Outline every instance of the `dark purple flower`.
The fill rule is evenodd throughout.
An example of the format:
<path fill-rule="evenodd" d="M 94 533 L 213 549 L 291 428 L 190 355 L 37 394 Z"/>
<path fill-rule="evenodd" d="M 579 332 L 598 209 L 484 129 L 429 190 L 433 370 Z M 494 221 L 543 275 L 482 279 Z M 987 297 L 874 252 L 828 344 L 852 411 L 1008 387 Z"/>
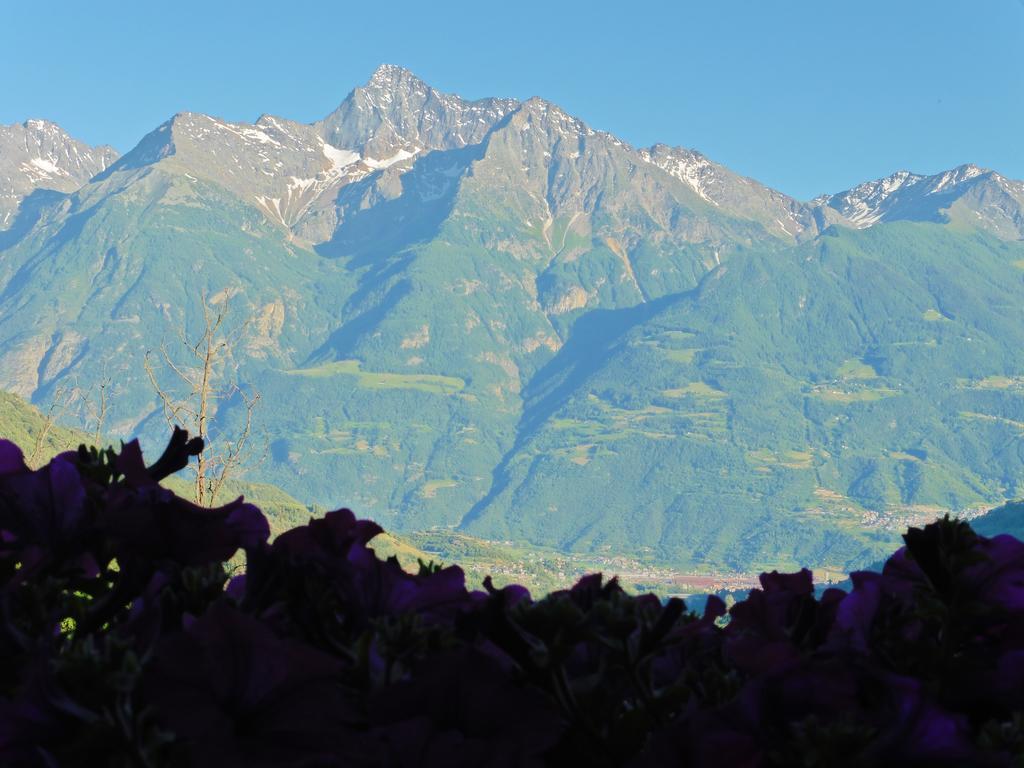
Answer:
<path fill-rule="evenodd" d="M 510 607 L 515 605 L 520 602 L 525 601 L 529 602 L 531 598 L 530 592 L 527 588 L 516 584 L 510 584 L 506 585 L 500 589 L 496 589 L 493 585 L 492 577 L 488 574 L 483 582 L 486 592 L 490 595 L 500 594 L 503 604 Z"/>
<path fill-rule="evenodd" d="M 553 747 L 564 728 L 559 712 L 548 697 L 536 689 L 515 683 L 501 667 L 482 654 L 468 649 L 431 657 L 409 681 L 380 690 L 371 698 L 369 711 L 374 735 L 381 748 L 380 765 L 397 766 L 503 767 L 542 766 L 545 753 Z"/>
<path fill-rule="evenodd" d="M 883 672 L 850 658 L 837 657 L 812 661 L 802 661 L 760 676 L 747 684 L 733 703 L 723 709 L 694 712 L 655 736 L 641 765 L 684 764 L 702 768 L 723 765 L 762 766 L 816 765 L 829 766 L 956 766 L 984 764 L 970 741 L 967 718 L 945 711 L 928 699 L 921 682 Z"/>
<path fill-rule="evenodd" d="M 965 566 L 959 576 L 960 588 L 985 605 L 999 609 L 1004 615 L 1008 613 L 1019 614 L 1024 613 L 1024 543 L 1009 535 L 1001 535 L 990 539 L 979 537 L 974 551 L 979 555 L 976 561 Z"/>
<path fill-rule="evenodd" d="M 15 767 L 57 764 L 48 746 L 58 741 L 62 730 L 60 721 L 54 713 L 25 695 L 21 695 L 16 700 L 0 698 L 0 765 Z"/>
<path fill-rule="evenodd" d="M 350 509 L 342 509 L 327 513 L 323 518 L 310 521 L 307 525 L 291 529 L 277 537 L 273 545 L 274 553 L 293 559 L 327 564 L 340 559 L 364 557 L 365 544 L 384 530 L 373 521 L 357 520 Z"/>
<path fill-rule="evenodd" d="M 882 597 L 883 578 L 880 574 L 869 572 L 855 572 L 850 574 L 852 589 L 839 603 L 829 639 L 830 646 L 865 652 L 869 651 L 870 634 Z"/>
<path fill-rule="evenodd" d="M 351 690 L 345 686 L 340 662 L 302 643 L 277 637 L 265 624 L 244 615 L 223 602 L 195 621 L 188 630 L 166 638 L 158 647 L 144 681 L 145 700 L 154 706 L 160 722 L 174 733 L 186 753 L 189 765 L 200 767 L 342 765 L 356 738 L 354 728 L 364 720 Z"/>
<path fill-rule="evenodd" d="M 19 447 L 11 441 L 4 439 L 0 439 L 0 476 L 10 474 L 16 474 L 27 470 L 24 460 L 23 453 Z"/>
<path fill-rule="evenodd" d="M 911 601 L 924 591 L 930 590 L 932 586 L 926 575 L 920 566 L 910 554 L 906 547 L 902 547 L 887 559 L 883 567 L 882 573 L 885 591 L 905 601 Z"/>
<path fill-rule="evenodd" d="M 190 439 L 187 431 L 175 426 L 171 437 L 166 448 L 158 460 L 146 469 L 146 473 L 151 481 L 157 482 L 185 468 L 192 457 L 197 456 L 202 452 L 205 443 L 201 437 L 194 437 Z M 132 466 L 133 475 L 137 471 L 140 461 Z M 141 478 L 136 476 L 135 482 L 141 482 Z M 122 471 L 127 475 L 125 468 L 121 467 Z M 122 450 L 122 457 L 126 451 Z M 141 461 L 141 452 L 138 457 Z"/>
<path fill-rule="evenodd" d="M 58 556 L 79 554 L 86 542 L 90 520 L 86 503 L 86 494 L 72 454 L 62 454 L 55 457 L 44 467 L 36 471 L 29 470 L 24 464 L 20 450 L 3 440 L 0 444 L 0 459 L 6 470 L 0 473 L 0 530 L 7 532 L 8 545 L 16 541 L 19 547 L 36 547 Z"/>
<path fill-rule="evenodd" d="M 776 668 L 797 660 L 807 650 L 815 647 L 824 641 L 831 626 L 841 596 L 835 593 L 819 603 L 814 597 L 812 574 L 808 569 L 793 574 L 767 573 L 760 576 L 762 589 L 753 589 L 745 600 L 734 605 L 730 611 L 731 619 L 726 629 L 726 649 L 731 660 L 741 671 L 752 674 Z"/>
<path fill-rule="evenodd" d="M 414 614 L 426 622 L 450 624 L 456 615 L 483 601 L 483 593 L 467 593 L 463 571 L 455 566 L 421 575 L 406 573 L 394 558 L 382 562 L 366 544 L 382 530 L 373 522 L 356 520 L 351 510 L 341 509 L 281 535 L 268 550 L 250 558 L 243 605 L 265 616 L 286 614 L 305 636 L 325 648 L 334 649 L 366 630 L 375 617 L 396 617 L 403 614 Z"/>
<path fill-rule="evenodd" d="M 260 547 L 269 537 L 269 525 L 260 510 L 240 498 L 217 508 L 202 507 L 180 498 L 170 491 L 155 484 L 146 484 L 140 487 L 114 486 L 107 492 L 105 505 L 99 515 L 98 524 L 111 543 L 115 555 L 122 564 L 134 561 L 152 563 L 169 560 L 185 567 L 226 561 L 239 549 L 251 550 Z"/>
<path fill-rule="evenodd" d="M 881 574 L 854 573 L 849 594 L 831 588 L 816 599 L 810 572 L 762 574 L 760 587 L 733 607 L 727 627 L 719 626 L 725 605 L 712 597 L 702 618 L 686 613 L 683 601 L 630 595 L 597 573 L 536 602 L 518 585 L 469 593 L 462 569 L 427 567 L 409 574 L 393 559 L 380 561 L 368 544 L 381 528 L 343 509 L 284 534 L 270 546 L 264 515 L 240 499 L 214 510 L 190 504 L 158 485 L 202 447 L 179 429 L 156 464 L 146 468 L 137 441 L 114 450 L 62 454 L 38 471 L 29 471 L 18 448 L 0 440 L 0 765 L 93 765 L 118 756 L 119 764 L 247 765 L 339 766 L 608 764 L 726 766 L 1008 765 L 1024 744 L 1024 544 L 1011 537 L 980 538 L 966 524 L 948 519 L 909 532 Z M 228 582 L 223 565 L 240 547 L 247 553 L 247 572 Z"/>

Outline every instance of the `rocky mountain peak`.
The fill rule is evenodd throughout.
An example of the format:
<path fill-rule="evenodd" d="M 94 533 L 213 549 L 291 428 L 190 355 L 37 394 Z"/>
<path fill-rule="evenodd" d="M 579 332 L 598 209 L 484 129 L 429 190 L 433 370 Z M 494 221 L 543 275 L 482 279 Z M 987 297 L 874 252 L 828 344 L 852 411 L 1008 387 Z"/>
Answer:
<path fill-rule="evenodd" d="M 580 119 L 568 113 L 556 104 L 539 97 L 532 97 L 518 106 L 514 121 L 524 124 L 535 123 L 554 136 L 569 137 L 594 136 L 597 132 Z"/>
<path fill-rule="evenodd" d="M 823 211 L 819 205 L 804 203 L 751 179 L 740 175 L 724 166 L 714 162 L 699 151 L 682 147 L 672 147 L 659 143 L 637 152 L 643 161 L 659 168 L 685 185 L 702 200 L 723 212 L 759 222 L 774 236 L 784 239 L 804 240 L 814 236 L 832 223 L 841 223 L 841 217 L 833 211 Z"/>
<path fill-rule="evenodd" d="M 325 140 L 335 147 L 360 151 L 365 157 L 375 161 L 385 161 L 400 152 L 413 153 L 425 150 L 452 149 L 479 143 L 491 128 L 518 105 L 514 99 L 489 98 L 470 100 L 436 90 L 407 70 L 393 65 L 383 65 L 375 71 L 366 85 L 354 89 L 336 110 L 316 125 Z"/>
<path fill-rule="evenodd" d="M 407 68 L 391 64 L 381 64 L 373 73 L 367 83 L 361 90 L 372 93 L 391 94 L 401 90 L 425 91 L 431 88 Z"/>
<path fill-rule="evenodd" d="M 704 200 L 717 204 L 708 192 L 716 178 L 716 165 L 699 152 L 681 147 L 674 148 L 658 143 L 647 149 L 640 150 L 640 155 L 644 160 L 653 164 L 685 183 Z"/>
<path fill-rule="evenodd" d="M 1008 180 L 994 172 L 974 164 L 965 164 L 936 174 L 924 175 L 902 170 L 880 179 L 860 184 L 846 191 L 817 198 L 814 203 L 838 212 L 857 228 L 865 228 L 881 222 L 901 220 L 916 221 L 945 221 L 960 215 L 964 223 L 981 226 L 1003 238 L 1018 239 L 1024 232 L 1024 184 Z"/>
<path fill-rule="evenodd" d="M 12 225 L 23 199 L 37 190 L 50 190 L 58 192 L 71 192 L 102 171 L 117 159 L 117 151 L 108 146 L 94 147 L 74 139 L 56 123 L 41 119 L 30 119 L 20 124 L 0 125 L 0 231 Z"/>

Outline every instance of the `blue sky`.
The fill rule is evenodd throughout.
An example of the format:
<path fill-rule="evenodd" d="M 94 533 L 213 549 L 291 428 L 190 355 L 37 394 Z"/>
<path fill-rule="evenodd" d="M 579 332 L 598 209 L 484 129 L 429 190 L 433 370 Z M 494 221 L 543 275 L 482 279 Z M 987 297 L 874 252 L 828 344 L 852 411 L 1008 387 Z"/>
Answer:
<path fill-rule="evenodd" d="M 39 116 L 59 122 L 77 137 L 125 150 L 174 112 L 191 109 L 234 120 L 253 120 L 265 112 L 310 122 L 324 116 L 383 61 L 408 67 L 435 87 L 467 96 L 545 96 L 589 123 L 639 146 L 658 142 L 693 147 L 737 170 L 801 198 L 843 188 L 902 168 L 929 173 L 969 161 L 1024 179 L 1024 0 L 686 0 L 595 4 L 562 0 L 504 2 L 362 3 L 293 0 L 271 3 L 216 0 L 152 3 L 107 0 L 5 3 L 0 31 L 0 124 Z"/>

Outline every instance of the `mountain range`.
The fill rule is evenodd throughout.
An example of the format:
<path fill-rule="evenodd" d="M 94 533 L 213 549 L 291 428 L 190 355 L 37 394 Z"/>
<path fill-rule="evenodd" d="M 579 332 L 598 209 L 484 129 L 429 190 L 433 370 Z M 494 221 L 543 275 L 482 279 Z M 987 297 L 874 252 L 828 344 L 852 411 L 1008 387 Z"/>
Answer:
<path fill-rule="evenodd" d="M 843 570 L 878 559 L 906 525 L 948 511 L 971 514 L 1021 494 L 1024 417 L 1024 184 L 969 164 L 929 177 L 904 172 L 810 201 L 798 201 L 685 148 L 631 146 L 539 98 L 467 100 L 435 90 L 404 69 L 385 65 L 320 122 L 305 124 L 267 115 L 248 125 L 193 113 L 176 114 L 126 154 L 86 146 L 45 120 L 0 128 L 0 386 L 45 405 L 64 383 L 112 380 L 108 432 L 160 440 L 164 417 L 141 360 L 164 340 L 200 330 L 203 295 L 249 323 L 228 364 L 232 376 L 263 395 L 256 423 L 270 450 L 252 474 L 308 503 L 349 506 L 395 531 L 445 530 L 579 553 L 627 554 L 690 571 L 743 572 L 798 564 Z M 225 430 L 245 417 L 238 397 L 220 403 L 214 421 Z"/>

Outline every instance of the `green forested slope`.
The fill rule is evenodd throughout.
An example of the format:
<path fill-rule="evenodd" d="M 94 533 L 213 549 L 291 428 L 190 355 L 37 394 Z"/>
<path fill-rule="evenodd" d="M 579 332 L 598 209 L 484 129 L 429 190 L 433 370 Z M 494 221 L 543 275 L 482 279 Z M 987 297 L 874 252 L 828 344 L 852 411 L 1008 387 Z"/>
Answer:
<path fill-rule="evenodd" d="M 54 421 L 53 416 L 41 412 L 18 395 L 0 391 L 0 439 L 9 440 L 19 446 L 31 468 L 41 466 L 56 454 L 75 449 L 80 445 L 95 445 L 94 435 L 78 429 L 68 428 Z M 243 496 L 266 512 L 274 534 L 308 521 L 312 510 L 278 488 L 267 484 L 228 479 L 224 484 L 221 499 L 226 500 Z M 189 481 L 187 471 L 166 480 L 166 485 L 184 498 L 192 498 L 193 486 Z"/>
<path fill-rule="evenodd" d="M 491 496 L 466 517 L 467 531 L 494 536 L 514 530 L 573 549 L 617 549 L 628 540 L 674 562 L 711 561 L 732 568 L 751 563 L 848 567 L 889 546 L 906 524 L 948 510 L 973 510 L 1020 494 L 1024 421 L 1024 323 L 1022 245 L 933 225 L 891 224 L 860 232 L 840 230 L 786 253 L 740 254 L 707 277 L 696 291 L 670 299 L 652 313 L 609 313 L 561 351 L 529 389 L 516 448 L 502 460 Z"/>
<path fill-rule="evenodd" d="M 664 594 L 686 594 L 706 588 L 702 582 L 693 582 L 670 570 L 623 558 L 608 558 L 567 555 L 551 548 L 517 546 L 509 542 L 495 542 L 444 530 L 436 530 L 402 535 L 384 532 L 374 539 L 372 545 L 381 557 L 396 556 L 405 568 L 416 572 L 420 561 L 459 565 L 465 570 L 468 587 L 479 589 L 488 575 L 498 587 L 511 583 L 523 585 L 539 596 L 555 589 L 567 588 L 584 574 L 602 571 L 609 575 L 620 575 L 623 585 L 632 590 L 654 589 Z M 16 395 L 0 391 L 0 437 L 16 443 L 35 466 L 42 465 L 57 453 L 93 443 L 91 434 L 61 426 Z M 324 510 L 307 507 L 276 486 L 243 480 L 227 480 L 222 491 L 222 501 L 243 496 L 263 510 L 270 524 L 272 536 L 308 522 L 311 517 L 321 515 Z M 193 488 L 186 473 L 166 479 L 165 485 L 187 499 L 192 497 Z"/>

